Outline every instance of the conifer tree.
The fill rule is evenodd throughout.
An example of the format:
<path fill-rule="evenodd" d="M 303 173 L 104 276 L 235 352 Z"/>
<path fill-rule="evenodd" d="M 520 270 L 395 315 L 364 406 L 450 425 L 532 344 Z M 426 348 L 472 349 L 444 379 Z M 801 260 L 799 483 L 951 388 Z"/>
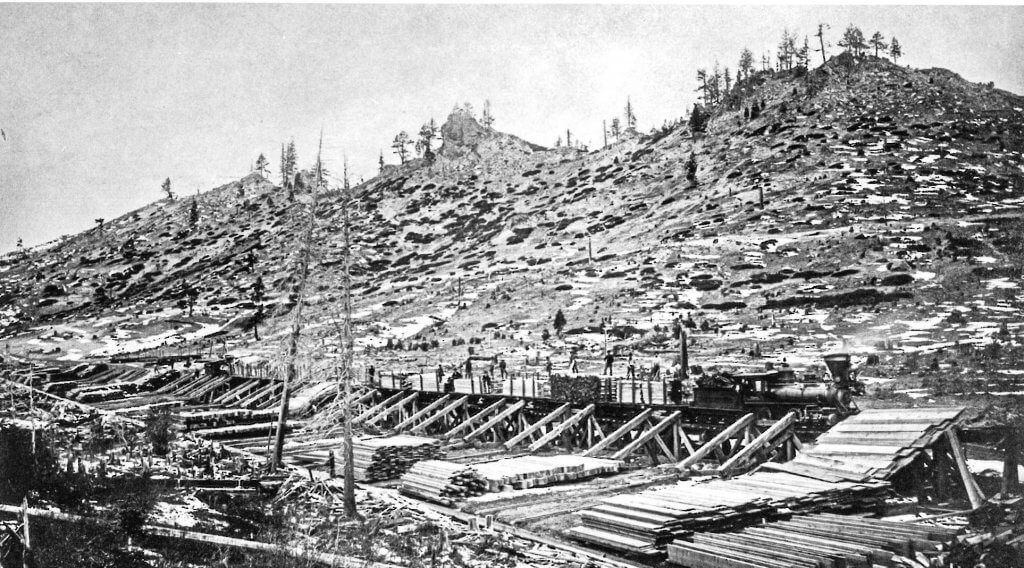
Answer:
<path fill-rule="evenodd" d="M 385 164 L 382 150 L 380 150 L 379 159 L 378 164 L 379 162 L 379 172 L 383 174 Z"/>
<path fill-rule="evenodd" d="M 618 117 L 612 119 L 610 130 L 613 137 L 617 142 L 620 138 L 621 132 L 621 127 L 620 122 Z"/>
<path fill-rule="evenodd" d="M 198 225 L 199 215 L 197 205 L 197 200 L 194 196 L 191 201 L 189 213 L 189 226 L 194 229 Z"/>
<path fill-rule="evenodd" d="M 870 46 L 874 49 L 875 53 L 874 54 L 877 59 L 880 50 L 884 54 L 886 49 L 889 47 L 888 43 L 884 41 L 884 36 L 880 32 L 876 31 L 869 40 Z"/>
<path fill-rule="evenodd" d="M 392 143 L 392 148 L 394 149 L 394 153 L 400 158 L 400 163 L 405 164 L 408 154 L 407 146 L 411 143 L 408 133 L 406 131 L 402 131 L 396 135 Z"/>
<path fill-rule="evenodd" d="M 261 177 L 266 177 L 266 172 L 268 168 L 269 164 L 266 158 L 263 153 L 260 153 L 256 161 L 255 166 L 255 170 L 260 173 Z"/>
<path fill-rule="evenodd" d="M 625 116 L 626 128 L 629 130 L 635 130 L 637 122 L 637 120 L 629 97 L 627 97 L 627 104 L 625 108 Z"/>
<path fill-rule="evenodd" d="M 561 336 L 563 330 L 567 322 L 565 317 L 561 309 L 558 309 L 554 317 L 553 326 L 559 336 Z"/>
<path fill-rule="evenodd" d="M 820 49 L 819 50 L 822 56 L 822 63 L 823 65 L 827 62 L 824 38 L 824 29 L 829 27 L 827 24 L 819 23 L 817 32 L 816 36 L 819 40 Z"/>
<path fill-rule="evenodd" d="M 741 53 L 738 66 L 737 77 L 737 81 L 749 79 L 754 66 L 753 55 L 750 49 L 744 48 Z"/>
<path fill-rule="evenodd" d="M 432 117 L 430 121 L 422 126 L 419 132 L 419 138 L 415 145 L 415 150 L 420 153 L 427 163 L 432 163 L 434 158 L 434 153 L 432 147 L 432 141 L 437 137 L 437 125 Z"/>
<path fill-rule="evenodd" d="M 710 101 L 709 96 L 706 69 L 697 69 L 697 79 L 700 84 L 696 90 L 696 91 L 701 92 L 701 96 L 702 100 L 705 104 L 709 104 Z"/>
<path fill-rule="evenodd" d="M 895 63 L 897 62 L 899 57 L 903 55 L 900 43 L 898 42 L 897 38 L 893 37 L 891 41 L 890 48 L 890 55 Z"/>
<path fill-rule="evenodd" d="M 863 33 L 858 27 L 851 24 L 845 30 L 842 38 L 838 44 L 841 47 L 843 47 L 854 55 L 859 57 L 867 47 Z"/>
<path fill-rule="evenodd" d="M 174 200 L 174 196 L 171 185 L 171 181 L 168 177 L 164 181 L 161 186 L 161 190 L 166 194 L 169 200 Z"/>
<path fill-rule="evenodd" d="M 491 109 L 491 104 L 489 100 L 485 100 L 483 110 L 482 117 L 481 121 L 484 126 L 491 129 L 494 122 L 494 118 Z"/>

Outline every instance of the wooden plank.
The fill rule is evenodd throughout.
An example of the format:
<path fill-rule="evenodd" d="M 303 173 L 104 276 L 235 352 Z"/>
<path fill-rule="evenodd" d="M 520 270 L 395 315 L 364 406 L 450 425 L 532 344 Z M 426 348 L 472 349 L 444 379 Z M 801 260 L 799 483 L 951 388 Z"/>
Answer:
<path fill-rule="evenodd" d="M 650 408 L 643 410 L 643 411 L 610 434 L 582 454 L 584 457 L 593 457 L 630 432 L 649 417 L 653 414 L 654 410 Z"/>
<path fill-rule="evenodd" d="M 451 395 L 447 394 L 431 403 L 419 411 L 413 414 L 395 426 L 394 430 L 399 432 L 413 424 L 420 419 L 432 412 L 439 407 L 449 402 Z"/>
<path fill-rule="evenodd" d="M 411 432 L 416 433 L 423 432 L 428 427 L 434 423 L 442 419 L 450 413 L 458 408 L 467 404 L 469 398 L 468 396 L 464 396 L 453 402 L 438 412 L 426 419 L 418 425 L 412 428 Z"/>
<path fill-rule="evenodd" d="M 526 404 L 526 400 L 521 400 L 499 413 L 462 439 L 465 441 L 470 441 L 480 436 L 516 412 L 520 411 Z"/>
<path fill-rule="evenodd" d="M 743 430 L 755 420 L 755 415 L 751 413 L 743 416 L 699 448 L 684 460 L 677 464 L 677 468 L 681 470 L 687 470 L 705 457 L 724 442 Z"/>
<path fill-rule="evenodd" d="M 526 428 L 519 434 L 507 441 L 504 445 L 508 450 L 529 437 L 549 423 L 561 416 L 571 408 L 570 404 L 566 403 L 544 417 L 536 423 Z"/>
<path fill-rule="evenodd" d="M 753 457 L 755 453 L 767 445 L 774 439 L 781 435 L 794 424 L 797 418 L 796 412 L 790 412 L 756 438 L 749 444 L 720 466 L 717 470 L 719 474 L 725 474 L 735 469 L 745 461 Z"/>
<path fill-rule="evenodd" d="M 591 404 L 580 410 L 529 446 L 528 451 L 532 453 L 542 448 L 562 434 L 564 432 L 590 415 L 596 408 L 594 404 Z"/>
<path fill-rule="evenodd" d="M 682 416 L 681 411 L 676 411 L 666 417 L 650 429 L 646 431 L 636 438 L 626 446 L 611 456 L 614 459 L 622 459 L 632 453 L 639 447 L 647 443 L 655 436 L 659 434 Z"/>

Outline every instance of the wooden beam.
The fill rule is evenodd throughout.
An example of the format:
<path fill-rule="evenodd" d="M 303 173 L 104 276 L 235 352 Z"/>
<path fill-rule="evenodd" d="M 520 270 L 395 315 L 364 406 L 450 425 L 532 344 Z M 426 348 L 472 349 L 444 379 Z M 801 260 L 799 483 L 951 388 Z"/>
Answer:
<path fill-rule="evenodd" d="M 570 428 L 589 416 L 596 408 L 594 404 L 591 404 L 586 407 L 578 411 L 573 415 L 536 441 L 528 447 L 529 452 L 535 452 L 548 444 L 564 433 Z"/>
<path fill-rule="evenodd" d="M 720 466 L 717 471 L 721 475 L 727 474 L 738 467 L 745 461 L 753 457 L 756 452 L 766 446 L 774 439 L 782 435 L 784 431 L 790 428 L 797 421 L 797 414 L 795 411 L 789 413 L 762 433 L 749 444 Z"/>
<path fill-rule="evenodd" d="M 506 404 L 506 399 L 499 399 L 499 400 L 482 410 L 476 414 L 469 417 L 465 420 L 454 427 L 445 434 L 443 438 L 454 438 L 461 432 L 472 428 L 475 423 L 481 419 L 493 413 Z"/>
<path fill-rule="evenodd" d="M 463 438 L 464 441 L 470 441 L 480 436 L 516 412 L 520 411 L 526 404 L 526 400 L 521 400 L 505 409 L 487 421 L 482 425 Z"/>
<path fill-rule="evenodd" d="M 384 408 L 379 412 L 367 419 L 364 423 L 366 425 L 373 425 L 394 413 L 394 412 L 403 408 L 408 404 L 416 400 L 419 396 L 419 391 L 415 391 L 411 394 L 410 394 L 393 405 L 388 406 Z"/>
<path fill-rule="evenodd" d="M 962 479 L 970 501 L 972 508 L 977 509 L 983 505 L 986 499 L 969 470 L 964 451 L 957 434 L 953 428 L 945 430 L 951 448 L 954 459 Z"/>
<path fill-rule="evenodd" d="M 399 432 L 413 424 L 418 420 L 422 418 L 439 407 L 449 402 L 451 395 L 447 394 L 431 403 L 419 411 L 413 414 L 395 426 L 394 431 Z"/>
<path fill-rule="evenodd" d="M 646 431 L 636 438 L 626 446 L 613 454 L 612 459 L 620 460 L 633 453 L 636 449 L 645 444 L 679 419 L 682 415 L 681 411 L 676 411 L 664 418 L 650 429 Z"/>
<path fill-rule="evenodd" d="M 654 411 L 650 408 L 644 410 L 617 429 L 602 440 L 581 454 L 585 457 L 593 457 L 606 449 L 633 430 L 640 424 L 649 418 Z"/>
<path fill-rule="evenodd" d="M 352 419 L 352 424 L 359 424 L 378 413 L 382 409 L 398 400 L 404 396 L 405 392 L 398 392 L 396 394 L 373 406 L 361 414 Z"/>
<path fill-rule="evenodd" d="M 558 418 L 571 408 L 570 404 L 566 403 L 544 417 L 533 425 L 527 427 L 517 435 L 513 437 L 504 444 L 506 449 L 510 449 L 543 428 L 544 426 Z"/>
<path fill-rule="evenodd" d="M 751 413 L 743 416 L 736 421 L 703 445 L 684 460 L 676 465 L 677 469 L 687 470 L 699 461 L 703 459 L 714 450 L 719 448 L 723 442 L 731 438 L 739 432 L 747 428 L 755 419 L 755 415 Z"/>
<path fill-rule="evenodd" d="M 426 419 L 418 425 L 412 428 L 411 432 L 423 432 L 427 427 L 440 420 L 456 409 L 468 403 L 469 396 L 464 396 L 453 402 L 435 414 Z"/>

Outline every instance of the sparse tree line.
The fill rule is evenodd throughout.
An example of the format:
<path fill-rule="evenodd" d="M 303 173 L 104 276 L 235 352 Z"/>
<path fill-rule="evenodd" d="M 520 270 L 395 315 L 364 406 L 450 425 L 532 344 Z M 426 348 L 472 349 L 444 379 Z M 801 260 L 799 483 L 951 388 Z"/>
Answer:
<path fill-rule="evenodd" d="M 689 125 L 693 132 L 704 132 L 713 110 L 724 105 L 733 108 L 753 93 L 754 80 L 765 75 L 787 72 L 806 76 L 815 53 L 820 54 L 823 65 L 827 60 L 827 48 L 831 45 L 826 39 L 827 24 L 819 24 L 813 36 L 804 35 L 802 41 L 797 33 L 784 29 L 774 59 L 769 51 L 761 54 L 759 69 L 756 64 L 754 53 L 747 47 L 741 51 L 734 77 L 729 67 L 722 67 L 717 60 L 710 71 L 705 68 L 697 69 L 696 74 L 698 85 L 696 91 L 700 93 L 700 103 L 695 104 L 690 116 Z M 878 30 L 868 39 L 859 27 L 849 24 L 836 45 L 860 60 L 872 54 L 875 58 L 889 56 L 895 63 L 903 55 L 902 47 L 897 38 L 888 39 Z M 751 105 L 745 106 L 745 119 L 756 119 L 765 104 L 754 101 Z M 811 42 L 810 37 L 817 38 L 816 46 Z"/>

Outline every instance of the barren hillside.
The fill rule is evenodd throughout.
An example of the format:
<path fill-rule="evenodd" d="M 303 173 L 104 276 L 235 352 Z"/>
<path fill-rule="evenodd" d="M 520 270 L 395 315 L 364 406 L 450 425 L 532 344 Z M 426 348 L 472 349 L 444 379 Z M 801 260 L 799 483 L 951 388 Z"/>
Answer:
<path fill-rule="evenodd" d="M 598 150 L 548 149 L 482 126 L 464 111 L 448 116 L 437 161 L 411 160 L 356 187 L 354 292 L 361 365 L 414 373 L 464 361 L 468 342 L 478 356 L 497 354 L 518 367 L 550 355 L 557 370 L 565 365 L 570 346 L 580 347 L 595 369 L 604 341 L 600 323 L 611 317 L 611 345 L 640 349 L 645 363 L 671 364 L 672 325 L 680 316 L 694 329 L 690 363 L 707 366 L 761 366 L 767 360 L 813 365 L 825 349 L 844 348 L 872 365 L 861 372 L 879 388 L 898 375 L 903 395 L 918 396 L 925 387 L 948 393 L 1020 390 L 1021 366 L 1024 173 L 1024 99 L 940 69 L 914 70 L 873 58 L 859 63 L 840 55 L 808 76 L 759 73 L 714 113 L 705 133 L 695 133 L 685 124 L 646 135 L 633 133 Z M 5 257 L 0 266 L 0 332 L 9 349 L 71 360 L 216 337 L 238 355 L 271 355 L 277 350 L 293 304 L 294 269 L 308 194 L 300 191 L 294 200 L 272 182 L 252 173 L 238 182 L 175 201 L 162 200 L 62 241 Z M 330 351 L 340 302 L 342 202 L 336 190 L 318 197 L 314 277 L 306 336 Z M 261 341 L 252 339 L 255 278 L 266 283 L 267 320 L 260 324 Z M 551 326 L 558 308 L 569 320 L 560 338 Z M 193 199 L 199 215 L 190 222 Z"/>

